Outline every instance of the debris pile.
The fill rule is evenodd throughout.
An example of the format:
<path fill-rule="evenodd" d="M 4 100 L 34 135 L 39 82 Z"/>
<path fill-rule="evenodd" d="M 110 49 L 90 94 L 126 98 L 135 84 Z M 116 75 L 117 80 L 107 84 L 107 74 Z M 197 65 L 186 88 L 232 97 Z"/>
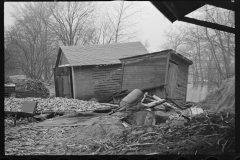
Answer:
<path fill-rule="evenodd" d="M 201 114 L 193 117 L 191 121 L 186 121 L 183 119 L 176 120 L 176 119 L 168 121 L 159 125 L 149 126 L 140 126 L 124 128 L 119 122 L 117 118 L 108 116 L 97 119 L 90 126 L 62 127 L 38 127 L 34 126 L 35 122 L 24 126 L 13 127 L 7 130 L 5 128 L 5 155 L 79 155 L 83 154 L 96 155 L 110 155 L 143 154 L 147 155 L 168 154 L 178 155 L 195 154 L 213 155 L 228 154 L 235 154 L 235 130 L 234 126 L 235 124 L 234 115 L 230 114 L 217 114 L 210 112 L 207 114 Z M 175 125 L 180 121 L 184 121 L 179 125 Z"/>
<path fill-rule="evenodd" d="M 234 115 L 230 114 L 222 114 L 208 113 L 207 115 L 201 114 L 196 116 L 189 122 L 185 121 L 182 123 L 178 123 L 181 121 L 171 120 L 156 126 L 146 126 L 140 127 L 130 128 L 124 132 L 124 135 L 119 138 L 118 144 L 113 147 L 113 149 L 106 150 L 98 154 L 144 154 L 148 155 L 159 154 L 179 154 L 206 154 L 210 155 L 223 154 L 235 154 L 235 130 L 234 126 L 235 124 Z M 172 125 L 177 123 L 182 125 Z"/>
<path fill-rule="evenodd" d="M 42 82 L 38 80 L 28 79 L 18 79 L 16 83 L 16 91 L 29 91 L 36 92 L 36 93 L 49 96 L 49 91 Z"/>
<path fill-rule="evenodd" d="M 58 97 L 50 98 L 34 98 L 30 97 L 26 98 L 18 98 L 10 97 L 4 99 L 4 110 L 7 111 L 21 111 L 21 109 L 23 101 L 34 101 L 38 102 L 37 107 L 37 112 L 52 111 L 72 111 L 76 112 L 81 111 L 85 111 L 94 110 L 103 107 L 100 103 L 93 101 L 86 101 L 74 99 L 70 99 Z"/>
<path fill-rule="evenodd" d="M 232 77 L 224 81 L 222 85 L 218 88 L 212 91 L 208 94 L 204 100 L 198 103 L 198 106 L 204 109 L 207 109 L 213 111 L 217 113 L 224 112 L 228 112 L 235 113 L 235 76 Z"/>
<path fill-rule="evenodd" d="M 39 102 L 37 108 L 38 112 L 42 112 L 50 110 L 55 111 L 66 111 L 71 110 L 78 113 L 58 117 L 42 122 L 25 123 L 24 120 L 20 121 L 19 125 L 15 127 L 9 128 L 9 118 L 5 118 L 5 155 L 81 155 L 85 154 L 96 155 L 114 154 L 121 155 L 132 154 L 157 155 L 166 154 L 181 155 L 192 154 L 217 155 L 226 154 L 231 155 L 235 154 L 235 113 L 233 112 L 235 105 L 234 99 L 235 91 L 235 78 L 233 77 L 223 83 L 221 87 L 209 94 L 206 99 L 197 104 L 193 103 L 187 103 L 181 107 L 169 98 L 162 99 L 154 95 L 151 96 L 146 93 L 144 94 L 139 91 L 125 97 L 118 106 L 109 103 L 107 108 L 101 103 L 93 101 L 83 101 L 74 99 L 60 98 L 49 98 L 45 99 L 39 98 L 5 98 L 5 110 L 20 110 L 23 101 L 35 101 Z M 78 112 L 91 110 L 94 112 Z M 214 102 L 216 106 L 209 104 Z M 115 107 L 113 111 L 111 107 Z"/>

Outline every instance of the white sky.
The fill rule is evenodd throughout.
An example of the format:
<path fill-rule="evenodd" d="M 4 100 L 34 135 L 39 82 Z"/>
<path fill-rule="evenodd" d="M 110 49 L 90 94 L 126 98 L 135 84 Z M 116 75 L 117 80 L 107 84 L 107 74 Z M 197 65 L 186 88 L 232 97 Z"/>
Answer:
<path fill-rule="evenodd" d="M 146 40 L 149 42 L 149 46 L 151 46 L 147 49 L 151 52 L 162 50 L 159 46 L 165 41 L 164 34 L 164 30 L 168 28 L 169 26 L 173 25 L 177 25 L 184 22 L 174 22 L 173 24 L 167 19 L 163 16 L 161 12 L 156 9 L 149 1 L 143 1 L 140 3 L 144 3 L 145 11 L 142 17 L 142 19 L 139 23 L 139 29 L 141 29 L 141 32 L 136 39 L 136 40 L 140 41 L 144 44 Z M 10 15 L 11 14 L 9 13 L 13 11 L 13 7 L 10 5 L 15 2 L 5 2 L 4 5 L 4 26 L 9 26 L 13 24 L 13 20 Z"/>

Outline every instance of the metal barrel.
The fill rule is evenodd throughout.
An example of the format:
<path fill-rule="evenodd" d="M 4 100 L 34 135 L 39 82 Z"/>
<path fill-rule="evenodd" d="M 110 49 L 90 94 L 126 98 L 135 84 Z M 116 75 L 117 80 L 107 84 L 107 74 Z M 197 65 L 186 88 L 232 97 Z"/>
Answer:
<path fill-rule="evenodd" d="M 142 99 L 144 97 L 144 93 L 140 90 L 138 89 L 134 89 L 134 90 L 127 95 L 127 96 L 122 99 L 120 103 L 120 107 L 124 106 L 129 107 L 131 107 L 138 104 Z"/>

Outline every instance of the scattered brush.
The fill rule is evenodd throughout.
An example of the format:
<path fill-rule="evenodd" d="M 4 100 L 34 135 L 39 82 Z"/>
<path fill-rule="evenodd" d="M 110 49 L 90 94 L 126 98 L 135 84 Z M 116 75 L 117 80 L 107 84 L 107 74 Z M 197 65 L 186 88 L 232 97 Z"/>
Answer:
<path fill-rule="evenodd" d="M 222 112 L 228 112 L 235 113 L 235 76 L 232 77 L 224 81 L 220 87 L 210 92 L 202 102 L 201 100 L 198 104 L 198 106 L 204 109 L 208 109 L 213 111 L 217 113 Z"/>

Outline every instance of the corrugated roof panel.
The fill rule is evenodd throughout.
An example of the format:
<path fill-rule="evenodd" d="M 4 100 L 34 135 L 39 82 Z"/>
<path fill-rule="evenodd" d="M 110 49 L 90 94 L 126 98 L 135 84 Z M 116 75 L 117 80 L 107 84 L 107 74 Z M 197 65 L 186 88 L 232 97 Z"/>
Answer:
<path fill-rule="evenodd" d="M 140 55 L 148 53 L 148 52 L 145 47 L 140 43 L 142 42 L 130 42 L 128 43 L 117 43 L 113 44 L 97 45 L 74 46 L 61 46 L 61 48 L 68 61 L 71 66 L 90 65 L 110 64 L 114 64 L 121 63 L 119 59 L 132 56 Z"/>

